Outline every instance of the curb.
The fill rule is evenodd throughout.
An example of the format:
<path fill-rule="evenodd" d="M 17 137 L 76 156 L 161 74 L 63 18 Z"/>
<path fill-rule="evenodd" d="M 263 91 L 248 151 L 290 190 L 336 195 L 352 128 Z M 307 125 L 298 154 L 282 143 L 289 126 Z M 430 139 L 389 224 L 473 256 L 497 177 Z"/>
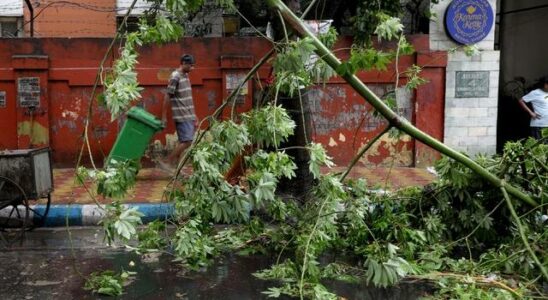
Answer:
<path fill-rule="evenodd" d="M 47 216 L 41 227 L 61 227 L 66 226 L 68 220 L 69 226 L 96 226 L 104 214 L 104 211 L 94 204 L 85 204 L 87 205 L 75 204 L 71 205 L 67 204 L 51 205 Z M 124 204 L 126 208 L 137 207 L 138 211 L 144 214 L 142 219 L 143 224 L 159 219 L 171 218 L 174 211 L 174 206 L 170 203 L 155 204 L 142 203 Z M 40 220 L 34 216 L 33 210 L 41 214 L 45 213 L 46 205 L 31 205 L 32 210 L 29 212 L 29 216 L 35 223 Z M 24 208 L 17 208 L 21 211 Z M 4 215 L 1 211 L 0 215 Z"/>

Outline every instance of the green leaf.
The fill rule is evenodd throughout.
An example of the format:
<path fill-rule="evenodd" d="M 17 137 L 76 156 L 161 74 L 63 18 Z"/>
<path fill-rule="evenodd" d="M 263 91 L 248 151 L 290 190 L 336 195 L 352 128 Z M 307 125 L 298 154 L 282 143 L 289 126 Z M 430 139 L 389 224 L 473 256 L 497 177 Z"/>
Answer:
<path fill-rule="evenodd" d="M 266 291 L 261 292 L 266 295 L 270 298 L 278 298 L 280 297 L 282 292 L 280 288 L 271 287 Z"/>
<path fill-rule="evenodd" d="M 334 166 L 334 164 L 331 160 L 331 158 L 327 155 L 326 151 L 321 144 L 315 143 L 311 143 L 308 148 L 309 148 L 310 158 L 309 166 L 309 170 L 315 178 L 319 178 L 321 174 L 320 173 L 320 166 L 326 166 L 330 168 Z"/>

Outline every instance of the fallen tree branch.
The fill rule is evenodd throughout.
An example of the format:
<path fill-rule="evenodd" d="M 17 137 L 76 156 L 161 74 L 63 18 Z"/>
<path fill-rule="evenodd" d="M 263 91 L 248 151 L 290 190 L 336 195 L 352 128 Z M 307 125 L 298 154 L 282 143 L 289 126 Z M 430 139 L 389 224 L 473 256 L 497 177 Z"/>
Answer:
<path fill-rule="evenodd" d="M 392 110 L 362 82 L 354 75 L 349 73 L 340 76 L 346 81 L 370 104 L 389 121 L 391 125 L 398 128 L 409 135 L 445 155 L 468 167 L 480 176 L 494 185 L 499 188 L 503 186 L 502 180 L 484 168 L 467 156 L 451 148 L 415 127 L 408 121 L 398 115 Z M 301 36 L 310 38 L 314 46 L 316 47 L 315 51 L 332 69 L 337 70 L 341 63 L 339 60 L 302 22 L 281 0 L 266 0 L 269 6 L 279 11 L 288 24 Z M 509 193 L 522 201 L 532 206 L 538 206 L 538 203 L 525 193 L 514 186 L 506 185 L 505 188 Z"/>
<path fill-rule="evenodd" d="M 389 125 L 380 133 L 372 139 L 369 142 L 353 159 L 349 166 L 348 166 L 346 170 L 341 176 L 340 181 L 342 182 L 348 175 L 352 169 L 359 160 L 365 153 L 365 152 L 373 146 L 380 138 L 392 128 L 393 127 Z"/>
<path fill-rule="evenodd" d="M 209 120 L 209 121 L 217 119 L 221 114 L 224 109 L 234 98 L 239 92 L 242 86 L 247 83 L 248 80 L 252 78 L 261 66 L 265 64 L 275 51 L 275 46 L 270 51 L 266 53 L 256 65 L 248 72 L 246 76 L 224 101 L 216 110 L 214 113 L 207 118 L 202 120 L 202 122 Z M 197 136 L 193 141 L 190 147 L 186 151 L 184 155 L 180 160 L 177 166 L 175 174 L 168 185 L 174 182 L 178 177 L 183 167 L 188 161 L 190 157 L 191 150 L 202 140 L 206 133 L 211 127 L 211 121 L 205 130 L 200 131 Z M 173 185 L 173 189 L 176 187 Z M 164 194 L 168 191 L 166 190 Z"/>
<path fill-rule="evenodd" d="M 452 278 L 458 280 L 463 283 L 470 284 L 469 279 L 473 279 L 474 283 L 489 287 L 492 287 L 505 290 L 509 292 L 520 300 L 524 296 L 520 294 L 514 289 L 513 289 L 504 283 L 500 281 L 495 280 L 486 278 L 482 276 L 472 276 L 454 273 L 446 272 L 433 272 L 428 274 L 422 275 L 412 275 L 405 277 L 409 279 L 432 280 L 437 280 L 442 277 L 448 278 Z"/>
<path fill-rule="evenodd" d="M 525 246 L 532 258 L 538 266 L 542 273 L 545 279 L 548 281 L 548 272 L 531 247 L 528 241 L 522 224 L 517 214 L 509 196 L 503 183 L 500 189 L 501 189 L 505 200 L 518 229 L 519 234 Z"/>

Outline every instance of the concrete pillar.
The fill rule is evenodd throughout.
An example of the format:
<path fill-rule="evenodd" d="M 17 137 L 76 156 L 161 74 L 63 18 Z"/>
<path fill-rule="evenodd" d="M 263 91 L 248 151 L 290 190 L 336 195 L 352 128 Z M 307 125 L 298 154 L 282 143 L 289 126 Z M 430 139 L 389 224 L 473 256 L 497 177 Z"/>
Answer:
<path fill-rule="evenodd" d="M 450 146 L 463 151 L 471 155 L 482 153 L 492 154 L 496 152 L 497 138 L 498 91 L 500 63 L 500 52 L 494 50 L 495 34 L 495 27 L 493 23 L 489 33 L 485 38 L 476 44 L 480 51 L 478 55 L 466 56 L 463 45 L 454 42 L 446 32 L 444 16 L 449 5 L 452 1 L 448 0 L 440 0 L 439 4 L 432 6 L 439 19 L 430 23 L 430 46 L 432 50 L 448 51 L 448 62 L 446 72 L 445 101 L 444 143 Z M 496 0 L 488 0 L 492 8 L 494 17 L 496 14 Z M 471 91 L 469 85 L 483 85 L 483 89 Z"/>

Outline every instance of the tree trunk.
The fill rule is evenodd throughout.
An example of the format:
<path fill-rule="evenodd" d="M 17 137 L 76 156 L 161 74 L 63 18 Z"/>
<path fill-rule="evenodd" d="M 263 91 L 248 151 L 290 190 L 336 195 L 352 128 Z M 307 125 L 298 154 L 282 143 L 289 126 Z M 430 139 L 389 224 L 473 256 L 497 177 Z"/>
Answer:
<path fill-rule="evenodd" d="M 295 171 L 297 177 L 290 179 L 282 178 L 278 184 L 278 193 L 283 197 L 288 197 L 297 199 L 301 202 L 306 201 L 308 193 L 311 189 L 313 184 L 313 177 L 309 170 L 309 163 L 310 157 L 308 151 L 304 149 L 310 141 L 311 133 L 311 125 L 308 97 L 304 96 L 299 98 L 298 94 L 293 97 L 281 94 L 276 102 L 285 108 L 291 117 L 296 122 L 295 134 L 289 138 L 287 142 L 281 144 L 281 148 L 291 147 L 285 152 L 292 157 L 297 167 Z M 286 4 L 293 13 L 301 13 L 300 2 L 297 0 L 286 0 Z M 282 28 L 281 23 L 274 27 L 277 28 L 276 39 L 282 42 L 286 39 Z M 281 22 L 276 12 L 273 17 L 277 22 Z"/>

